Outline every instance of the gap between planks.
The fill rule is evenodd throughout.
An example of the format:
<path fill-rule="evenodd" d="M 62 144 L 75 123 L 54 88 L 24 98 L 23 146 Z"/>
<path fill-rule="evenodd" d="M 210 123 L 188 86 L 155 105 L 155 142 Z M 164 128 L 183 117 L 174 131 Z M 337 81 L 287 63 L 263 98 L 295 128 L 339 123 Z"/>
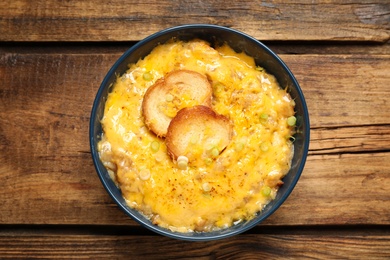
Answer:
<path fill-rule="evenodd" d="M 35 236 L 66 235 L 85 235 L 108 236 L 155 236 L 164 237 L 139 225 L 89 225 L 45 224 L 0 224 L 0 237 L 9 236 Z M 357 225 L 355 224 L 349 225 L 276 225 L 272 226 L 259 224 L 255 227 L 243 233 L 244 234 L 252 234 L 297 235 L 304 235 L 319 234 L 323 236 L 336 235 L 344 236 L 349 235 L 353 236 L 370 235 L 390 235 L 390 225 L 384 224 L 372 225 Z"/>
<path fill-rule="evenodd" d="M 286 42 L 282 41 L 260 41 L 278 54 L 347 54 L 390 54 L 390 41 L 386 43 L 361 42 L 357 41 L 351 42 L 337 42 L 323 41 L 319 42 L 313 41 L 290 41 Z M 120 42 L 68 42 L 65 44 L 61 42 L 0 42 L 0 52 L 9 53 L 31 54 L 38 53 L 61 53 L 66 54 L 70 53 L 75 54 L 94 54 L 98 53 L 103 54 L 116 53 L 120 54 L 135 45 L 138 41 L 124 41 Z"/>
<path fill-rule="evenodd" d="M 266 257 L 270 259 L 300 258 L 330 259 L 348 258 L 361 259 L 384 259 L 390 256 L 390 242 L 389 225 L 380 227 L 352 227 L 347 229 L 343 227 L 305 227 L 278 227 L 276 233 L 274 228 L 265 231 L 260 227 L 243 234 L 220 240 L 194 243 L 172 239 L 158 235 L 145 235 L 141 233 L 129 234 L 123 231 L 123 227 L 116 227 L 108 232 L 97 233 L 73 234 L 68 232 L 48 233 L 42 233 L 42 229 L 37 233 L 0 232 L 0 257 L 13 258 L 49 258 L 53 257 L 60 258 L 97 258 L 110 259 L 114 258 L 137 259 L 172 259 L 176 258 L 185 259 L 257 259 Z M 121 229 L 119 234 L 112 234 L 117 228 Z M 94 227 L 83 227 L 93 230 Z"/>

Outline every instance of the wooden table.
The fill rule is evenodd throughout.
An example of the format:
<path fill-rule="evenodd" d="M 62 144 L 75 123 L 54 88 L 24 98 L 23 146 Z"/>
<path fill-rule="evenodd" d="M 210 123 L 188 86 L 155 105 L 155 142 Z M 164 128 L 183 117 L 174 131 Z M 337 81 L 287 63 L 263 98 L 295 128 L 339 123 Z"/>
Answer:
<path fill-rule="evenodd" d="M 157 1 L 113 0 L 57 1 L 1 0 L 0 8 L 0 258 L 111 258 L 146 259 L 192 258 L 201 259 L 306 258 L 350 258 L 373 259 L 390 258 L 390 4 L 389 0 L 333 1 L 225 1 L 215 0 Z M 184 242 L 157 235 L 140 226 L 118 209 L 104 189 L 94 169 L 89 148 L 88 133 L 89 116 L 93 100 L 103 78 L 114 61 L 128 48 L 148 35 L 164 28 L 188 23 L 209 23 L 235 28 L 258 38 L 280 55 L 296 76 L 306 97 L 311 118 L 311 140 L 309 156 L 302 177 L 290 197 L 277 212 L 257 227 L 241 235 L 213 242 Z"/>

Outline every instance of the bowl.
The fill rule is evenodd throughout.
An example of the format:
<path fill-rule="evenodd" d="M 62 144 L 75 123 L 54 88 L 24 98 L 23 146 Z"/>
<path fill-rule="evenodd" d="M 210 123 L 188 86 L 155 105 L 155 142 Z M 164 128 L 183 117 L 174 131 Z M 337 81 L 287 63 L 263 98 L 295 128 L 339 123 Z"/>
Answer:
<path fill-rule="evenodd" d="M 103 186 L 121 210 L 141 225 L 159 234 L 172 238 L 191 241 L 206 241 L 227 238 L 244 232 L 254 227 L 270 216 L 283 204 L 294 188 L 303 170 L 309 148 L 309 116 L 303 93 L 297 81 L 287 66 L 275 53 L 262 43 L 254 38 L 242 32 L 229 28 L 215 25 L 199 24 L 190 24 L 169 28 L 156 33 L 139 42 L 125 52 L 115 63 L 108 72 L 101 84 L 93 104 L 90 120 L 90 147 L 94 165 Z M 129 207 L 124 198 L 100 160 L 97 148 L 102 132 L 101 120 L 103 116 L 106 98 L 116 77 L 124 73 L 128 68 L 128 64 L 136 62 L 150 53 L 153 48 L 159 44 L 166 42 L 174 37 L 181 40 L 190 40 L 198 37 L 211 43 L 221 43 L 225 42 L 237 52 L 244 52 L 253 57 L 257 64 L 276 77 L 279 83 L 283 88 L 287 88 L 291 96 L 295 101 L 295 114 L 297 119 L 294 146 L 294 154 L 291 169 L 283 180 L 284 184 L 280 187 L 276 197 L 260 212 L 252 219 L 218 231 L 181 233 L 172 231 L 152 224 L 150 220 L 136 210 Z"/>

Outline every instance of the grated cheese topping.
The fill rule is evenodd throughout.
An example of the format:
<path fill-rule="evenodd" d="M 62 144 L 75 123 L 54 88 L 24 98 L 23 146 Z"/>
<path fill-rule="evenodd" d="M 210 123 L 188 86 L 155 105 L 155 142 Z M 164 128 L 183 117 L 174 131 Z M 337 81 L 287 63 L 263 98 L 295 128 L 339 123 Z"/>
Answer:
<path fill-rule="evenodd" d="M 179 232 L 210 231 L 225 228 L 250 219 L 275 197 L 282 178 L 286 175 L 290 167 L 293 154 L 293 145 L 289 138 L 294 134 L 294 127 L 287 123 L 288 118 L 294 115 L 294 103 L 287 91 L 282 89 L 275 78 L 263 69 L 256 66 L 254 59 L 243 53 L 237 53 L 227 45 L 214 48 L 207 42 L 200 40 L 186 41 L 172 41 L 159 45 L 146 57 L 131 65 L 126 73 L 118 77 L 107 99 L 102 124 L 104 133 L 99 146 L 100 157 L 117 183 L 130 207 L 135 208 L 151 219 L 154 224 Z M 193 165 L 181 162 L 181 167 L 169 157 L 164 140 L 151 133 L 144 124 L 141 109 L 143 97 L 148 87 L 169 72 L 178 69 L 192 70 L 208 76 L 213 88 L 212 110 L 229 118 L 233 122 L 234 136 L 224 151 L 219 151 L 209 158 L 197 158 L 203 162 Z M 182 102 L 190 103 L 189 97 L 180 97 Z M 177 97 L 172 92 L 172 99 Z"/>

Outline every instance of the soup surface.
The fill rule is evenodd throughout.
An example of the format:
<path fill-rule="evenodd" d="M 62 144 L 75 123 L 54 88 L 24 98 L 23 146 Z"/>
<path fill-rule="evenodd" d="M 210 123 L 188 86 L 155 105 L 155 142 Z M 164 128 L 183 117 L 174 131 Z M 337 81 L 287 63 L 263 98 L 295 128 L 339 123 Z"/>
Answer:
<path fill-rule="evenodd" d="M 102 123 L 103 133 L 98 147 L 101 160 L 119 187 L 129 206 L 141 212 L 155 224 L 179 232 L 210 231 L 228 227 L 252 218 L 268 203 L 275 198 L 279 186 L 290 168 L 293 154 L 293 145 L 291 138 L 294 133 L 294 103 L 287 91 L 281 88 L 274 77 L 255 64 L 254 59 L 243 53 L 236 53 L 227 45 L 212 48 L 206 41 L 194 40 L 187 42 L 173 40 L 154 48 L 150 54 L 135 64 L 130 64 L 127 72 L 117 78 L 107 99 Z M 142 108 L 143 100 L 147 89 L 169 73 L 178 70 L 190 70 L 206 76 L 212 88 L 211 108 L 214 112 L 227 118 L 232 126 L 232 135 L 225 149 L 215 153 L 213 144 L 206 143 L 202 157 L 191 159 L 186 165 L 179 165 L 177 158 L 172 158 L 168 152 L 165 138 L 157 136 L 146 126 Z M 181 108 L 193 106 L 190 96 L 177 97 Z M 169 116 L 174 118 L 177 112 L 169 110 Z M 173 97 L 167 95 L 167 101 L 171 101 Z"/>

